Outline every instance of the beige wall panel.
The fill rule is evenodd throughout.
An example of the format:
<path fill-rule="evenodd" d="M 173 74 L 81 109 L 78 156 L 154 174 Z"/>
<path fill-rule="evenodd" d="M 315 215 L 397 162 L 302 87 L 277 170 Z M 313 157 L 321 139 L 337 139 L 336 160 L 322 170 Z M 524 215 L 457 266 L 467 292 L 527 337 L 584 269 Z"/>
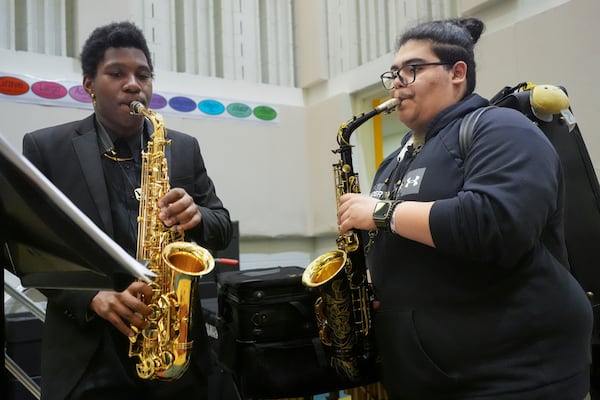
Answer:
<path fill-rule="evenodd" d="M 600 2 L 596 0 L 574 0 L 516 23 L 510 27 L 483 35 L 476 48 L 478 67 L 478 82 L 477 91 L 487 97 L 491 97 L 504 86 L 511 86 L 523 81 L 530 81 L 537 84 L 550 84 L 564 86 L 568 92 L 573 112 L 577 120 L 597 173 L 600 171 L 600 137 L 597 133 L 598 118 L 600 114 L 600 104 L 596 95 L 600 87 L 600 82 L 596 79 L 600 58 L 600 52 L 596 51 L 600 34 L 600 28 L 597 19 L 600 14 Z"/>

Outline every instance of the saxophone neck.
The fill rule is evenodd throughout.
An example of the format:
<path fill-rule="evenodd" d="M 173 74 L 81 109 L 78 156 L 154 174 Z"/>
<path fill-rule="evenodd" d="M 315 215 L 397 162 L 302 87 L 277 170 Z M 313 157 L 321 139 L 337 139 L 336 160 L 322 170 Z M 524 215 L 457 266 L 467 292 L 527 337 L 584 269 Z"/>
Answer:
<path fill-rule="evenodd" d="M 132 101 L 130 104 L 130 115 L 140 115 L 147 119 L 151 123 L 153 128 L 152 136 L 153 140 L 164 140 L 166 137 L 166 130 L 164 124 L 164 120 L 161 114 L 157 113 L 154 111 L 145 107 L 141 102 L 137 101 Z"/>
<path fill-rule="evenodd" d="M 381 113 L 389 113 L 393 111 L 399 103 L 399 100 L 395 98 L 391 98 L 380 104 L 370 111 L 353 117 L 345 123 L 340 126 L 338 134 L 338 144 L 343 145 L 349 145 L 350 136 L 354 131 L 368 120 Z"/>

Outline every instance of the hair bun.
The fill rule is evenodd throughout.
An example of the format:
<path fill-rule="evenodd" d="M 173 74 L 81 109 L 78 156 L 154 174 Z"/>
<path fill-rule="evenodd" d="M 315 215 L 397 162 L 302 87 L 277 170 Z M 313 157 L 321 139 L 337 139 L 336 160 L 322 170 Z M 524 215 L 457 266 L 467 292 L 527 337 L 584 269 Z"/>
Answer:
<path fill-rule="evenodd" d="M 455 19 L 455 23 L 460 26 L 467 30 L 470 34 L 472 38 L 474 45 L 478 41 L 485 27 L 484 23 L 480 20 L 476 18 L 463 18 L 461 19 Z"/>

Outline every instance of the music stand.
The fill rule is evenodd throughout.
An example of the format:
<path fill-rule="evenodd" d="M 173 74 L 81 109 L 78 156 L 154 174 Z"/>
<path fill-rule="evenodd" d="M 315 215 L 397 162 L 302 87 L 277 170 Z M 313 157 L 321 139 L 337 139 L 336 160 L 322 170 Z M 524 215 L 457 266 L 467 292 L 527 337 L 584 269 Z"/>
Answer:
<path fill-rule="evenodd" d="M 98 289 L 114 287 L 112 276 L 114 272 L 124 272 L 150 283 L 155 274 L 146 268 L 132 257 L 99 228 L 84 214 L 32 164 L 24 157 L 16 152 L 0 132 L 0 216 L 2 223 L 0 227 L 0 243 L 3 253 L 1 259 L 5 267 L 10 266 L 21 280 L 22 286 L 46 289 L 60 288 L 67 289 Z"/>

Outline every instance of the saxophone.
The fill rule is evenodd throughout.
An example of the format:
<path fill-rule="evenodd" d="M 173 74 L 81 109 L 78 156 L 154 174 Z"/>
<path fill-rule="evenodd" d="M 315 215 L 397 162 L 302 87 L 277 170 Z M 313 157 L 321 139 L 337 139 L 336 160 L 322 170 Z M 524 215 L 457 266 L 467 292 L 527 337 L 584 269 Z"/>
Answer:
<path fill-rule="evenodd" d="M 371 333 L 372 295 L 368 280 L 364 252 L 356 231 L 350 230 L 336 239 L 337 249 L 326 253 L 318 257 L 307 266 L 302 277 L 303 284 L 310 288 L 318 287 L 320 296 L 315 302 L 315 313 L 319 329 L 319 338 L 324 345 L 332 349 L 330 363 L 337 373 L 356 383 L 362 375 L 372 373 L 376 353 Z M 381 112 L 392 113 L 399 101 L 393 98 L 386 101 L 369 112 L 354 117 L 340 126 L 337 135 L 338 148 L 332 152 L 340 154 L 340 160 L 333 166 L 337 204 L 342 195 L 348 193 L 360 193 L 358 174 L 353 171 L 350 136 L 360 125 Z"/>
<path fill-rule="evenodd" d="M 201 276 L 211 272 L 214 267 L 214 260 L 209 251 L 195 244 L 185 242 L 183 233 L 174 231 L 164 225 L 158 216 L 159 212 L 158 200 L 170 190 L 167 161 L 165 157 L 165 148 L 172 142 L 166 139 L 166 131 L 162 116 L 146 108 L 141 102 L 133 101 L 130 105 L 131 115 L 142 115 L 153 124 L 154 131 L 147 145 L 147 152 L 142 152 L 141 194 L 138 221 L 137 259 L 147 263 L 147 268 L 157 274 L 151 284 L 153 294 L 149 306 L 153 309 L 147 318 L 149 326 L 143 330 L 132 326 L 135 335 L 130 338 L 129 357 L 139 357 L 136 367 L 137 375 L 143 379 L 173 380 L 180 378 L 189 366 L 192 343 L 187 337 L 192 328 L 192 315 L 197 281 Z"/>

